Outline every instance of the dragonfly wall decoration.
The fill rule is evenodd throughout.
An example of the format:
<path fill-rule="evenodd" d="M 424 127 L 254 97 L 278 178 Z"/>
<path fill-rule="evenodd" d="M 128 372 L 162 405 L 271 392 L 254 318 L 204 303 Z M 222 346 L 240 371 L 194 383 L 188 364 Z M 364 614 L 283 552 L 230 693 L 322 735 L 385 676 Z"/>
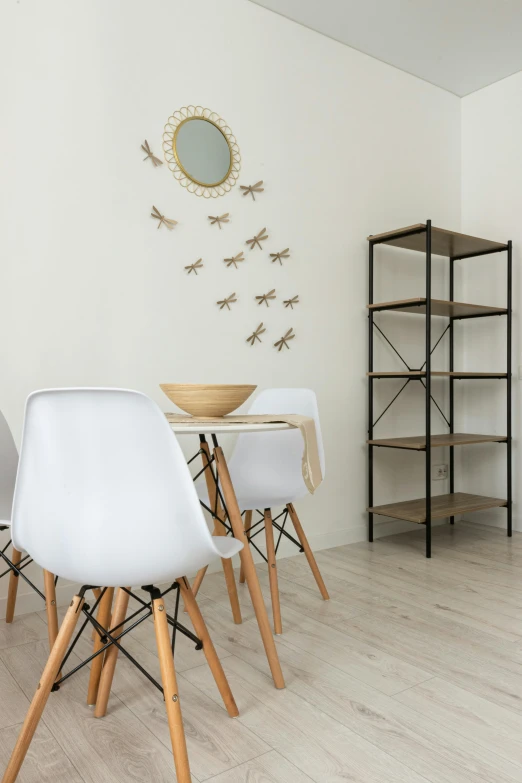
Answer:
<path fill-rule="evenodd" d="M 298 295 L 297 295 L 290 299 L 288 299 L 283 301 L 284 307 L 286 308 L 291 307 L 289 308 L 293 309 L 293 305 L 299 303 L 299 299 Z"/>
<path fill-rule="evenodd" d="M 255 331 L 248 337 L 246 341 L 250 343 L 253 347 L 256 341 L 262 342 L 259 336 L 267 330 L 263 326 L 262 321 Z"/>
<path fill-rule="evenodd" d="M 153 205 L 151 215 L 155 219 L 159 221 L 157 228 L 159 229 L 163 223 L 170 231 L 177 225 L 177 221 L 167 218 L 159 212 L 159 210 Z"/>
<path fill-rule="evenodd" d="M 237 302 L 237 300 L 235 297 L 235 293 L 232 293 L 232 294 L 222 300 L 218 301 L 217 304 L 220 305 L 220 310 L 224 309 L 224 307 L 227 307 L 230 311 L 230 303 Z"/>
<path fill-rule="evenodd" d="M 244 261 L 244 254 L 242 250 L 240 253 L 233 257 L 223 259 L 229 269 L 233 264 L 237 270 L 237 264 Z"/>
<path fill-rule="evenodd" d="M 208 216 L 208 218 L 211 222 L 211 225 L 218 224 L 220 230 L 222 228 L 221 223 L 226 223 L 230 222 L 229 219 L 229 213 L 226 213 L 220 216 Z"/>
<path fill-rule="evenodd" d="M 277 253 L 270 253 L 270 257 L 272 258 L 272 263 L 278 261 L 279 261 L 280 265 L 282 265 L 282 259 L 285 258 L 289 258 L 290 256 L 289 252 L 289 248 L 284 249 L 284 250 Z"/>
<path fill-rule="evenodd" d="M 272 300 L 276 298 L 275 291 L 275 289 L 272 289 L 272 290 L 265 294 L 260 296 L 256 296 L 259 305 L 263 303 L 264 302 L 268 308 L 269 304 L 269 300 Z"/>
<path fill-rule="evenodd" d="M 261 242 L 268 239 L 268 234 L 265 234 L 267 228 L 263 228 L 260 232 L 251 239 L 247 240 L 246 244 L 250 245 L 250 251 L 257 245 L 261 250 L 262 248 Z"/>
<path fill-rule="evenodd" d="M 185 269 L 188 270 L 188 275 L 192 272 L 194 272 L 197 276 L 197 269 L 199 269 L 203 267 L 202 259 L 200 258 L 194 263 L 190 265 L 185 266 Z"/>
<path fill-rule="evenodd" d="M 143 161 L 150 159 L 155 167 L 163 165 L 163 161 L 158 158 L 153 154 L 146 139 L 140 146 L 143 151 L 146 152 L 146 156 Z"/>
<path fill-rule="evenodd" d="M 263 185 L 263 180 L 262 180 L 250 186 L 245 186 L 241 185 L 240 187 L 243 192 L 243 196 L 250 194 L 255 202 L 255 193 L 259 193 L 264 191 Z"/>
<path fill-rule="evenodd" d="M 283 346 L 285 346 L 289 349 L 288 341 L 295 338 L 295 334 L 291 333 L 293 332 L 293 328 L 290 328 L 287 332 L 281 339 L 274 343 L 274 347 L 278 348 L 278 352 L 282 350 Z"/>

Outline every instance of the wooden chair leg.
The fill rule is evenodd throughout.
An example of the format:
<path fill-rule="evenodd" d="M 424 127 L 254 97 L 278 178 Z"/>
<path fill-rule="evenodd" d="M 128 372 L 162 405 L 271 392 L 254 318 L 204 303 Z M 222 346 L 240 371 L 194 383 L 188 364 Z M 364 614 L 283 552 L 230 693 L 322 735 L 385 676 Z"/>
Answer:
<path fill-rule="evenodd" d="M 52 650 L 58 634 L 58 616 L 56 602 L 56 592 L 55 588 L 54 575 L 44 569 L 44 589 L 46 600 L 46 610 L 48 630 L 48 634 L 50 650 Z"/>
<path fill-rule="evenodd" d="M 101 675 L 102 674 L 104 654 L 102 653 L 92 660 L 91 666 L 87 698 L 87 703 L 90 707 L 96 705 Z M 114 594 L 114 588 L 110 587 L 106 590 L 98 606 L 97 619 L 98 623 L 105 629 L 109 630 L 111 623 L 112 606 Z M 93 655 L 105 645 L 95 628 L 95 637 L 93 647 Z"/>
<path fill-rule="evenodd" d="M 195 633 L 202 642 L 203 646 L 203 650 L 228 713 L 230 717 L 237 717 L 239 712 L 226 677 L 210 637 L 205 623 L 188 581 L 185 577 L 177 580 L 180 588 L 183 599 L 193 625 Z"/>
<path fill-rule="evenodd" d="M 10 760 L 3 777 L 2 783 L 14 783 L 17 777 L 26 755 L 58 673 L 61 662 L 68 646 L 80 615 L 84 599 L 79 596 L 75 596 L 67 612 L 37 688 Z"/>
<path fill-rule="evenodd" d="M 174 661 L 172 654 L 166 608 L 163 598 L 155 598 L 153 602 L 153 610 L 154 624 L 163 688 L 176 773 L 177 783 L 191 783 L 191 778 L 188 755 L 181 711 Z"/>
<path fill-rule="evenodd" d="M 245 519 L 244 530 L 247 535 L 251 527 L 252 517 L 252 510 L 247 510 L 245 513 Z M 241 564 L 239 581 L 241 584 L 245 583 L 245 575 L 244 570 L 242 562 Z"/>
<path fill-rule="evenodd" d="M 277 569 L 272 518 L 270 508 L 264 509 L 264 519 L 268 565 L 270 590 L 272 603 L 274 626 L 275 633 L 279 635 L 282 634 L 282 625 L 280 604 Z"/>
<path fill-rule="evenodd" d="M 10 572 L 6 609 L 6 623 L 13 623 L 16 602 L 19 580 L 19 576 L 13 571 Z M 11 557 L 11 561 L 14 565 L 18 565 L 22 558 L 22 553 L 16 549 L 13 544 Z"/>
<path fill-rule="evenodd" d="M 325 600 L 329 600 L 330 597 L 310 546 L 294 507 L 293 504 L 287 504 L 287 508 L 289 512 L 291 520 L 308 562 L 313 574 L 322 597 Z"/>
<path fill-rule="evenodd" d="M 238 624 L 242 624 L 242 617 L 232 561 L 229 559 L 222 559 L 222 565 L 228 592 L 234 623 Z M 224 510 L 219 498 L 215 482 L 209 470 L 204 473 L 206 481 L 210 504 L 210 508 L 215 509 L 218 516 L 224 520 Z M 207 465 L 211 458 L 210 450 L 208 442 L 201 443 L 203 465 Z M 226 535 L 226 528 L 217 520 L 215 520 L 214 535 L 221 536 Z"/>
<path fill-rule="evenodd" d="M 243 522 L 222 448 L 218 446 L 214 450 L 217 468 L 229 516 L 229 520 L 235 537 L 244 543 L 244 548 L 239 553 L 249 591 L 267 658 L 273 679 L 276 688 L 281 689 L 285 687 L 284 679 L 274 639 L 272 634 L 264 600 L 248 540 L 244 532 Z"/>
<path fill-rule="evenodd" d="M 192 586 L 192 590 L 195 597 L 199 591 L 201 585 L 208 568 L 208 565 L 199 570 L 195 578 Z"/>
<path fill-rule="evenodd" d="M 104 717 L 106 714 L 117 660 L 119 651 L 117 645 L 111 645 L 105 653 L 104 663 L 99 683 L 98 692 L 94 714 L 97 718 Z M 117 592 L 111 622 L 111 627 L 115 627 L 124 622 L 127 612 L 129 597 L 128 593 L 124 590 L 120 588 Z M 121 626 L 115 633 L 116 637 L 122 630 Z"/>

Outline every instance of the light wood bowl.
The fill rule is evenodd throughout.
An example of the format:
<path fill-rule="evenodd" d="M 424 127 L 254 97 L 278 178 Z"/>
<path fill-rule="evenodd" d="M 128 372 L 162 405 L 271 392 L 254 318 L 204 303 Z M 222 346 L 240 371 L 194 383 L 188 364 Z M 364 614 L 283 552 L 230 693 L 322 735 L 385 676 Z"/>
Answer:
<path fill-rule="evenodd" d="M 187 413 L 195 417 L 208 418 L 222 417 L 234 411 L 244 403 L 257 387 L 256 385 L 178 384 L 160 384 L 160 387 L 170 400 Z"/>

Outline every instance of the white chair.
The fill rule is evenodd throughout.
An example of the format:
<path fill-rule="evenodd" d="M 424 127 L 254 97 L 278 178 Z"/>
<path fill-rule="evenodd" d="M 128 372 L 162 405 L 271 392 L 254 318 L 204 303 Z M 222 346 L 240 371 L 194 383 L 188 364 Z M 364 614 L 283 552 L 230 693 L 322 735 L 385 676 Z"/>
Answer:
<path fill-rule="evenodd" d="M 274 619 L 274 629 L 277 634 L 282 633 L 276 559 L 277 546 L 274 540 L 274 527 L 279 533 L 279 541 L 282 535 L 288 535 L 285 526 L 288 515 L 292 522 L 301 548 L 304 552 L 324 600 L 328 600 L 329 596 L 315 559 L 293 504 L 308 493 L 302 474 L 303 441 L 301 433 L 297 429 L 259 433 L 246 433 L 239 436 L 228 467 L 241 511 L 245 513 L 245 531 L 251 531 L 253 511 L 263 509 L 263 513 L 269 576 Z M 320 462 L 323 478 L 325 474 L 325 460 L 316 395 L 312 390 L 296 388 L 276 389 L 263 390 L 255 399 L 249 410 L 248 414 L 299 414 L 313 418 L 315 422 Z M 282 523 L 272 518 L 272 509 L 284 506 Z M 240 581 L 244 583 L 244 576 L 241 572 Z"/>
<path fill-rule="evenodd" d="M 239 714 L 186 576 L 217 558 L 230 558 L 242 548 L 242 543 L 232 538 L 210 536 L 183 453 L 160 408 L 145 395 L 132 391 L 112 389 L 63 389 L 34 392 L 27 401 L 23 438 L 13 506 L 12 531 L 15 548 L 27 551 L 45 569 L 82 585 L 70 605 L 45 668 L 2 782 L 12 783 L 17 776 L 50 693 L 81 611 L 89 616 L 83 597 L 89 586 L 122 588 L 131 585 L 143 586 L 150 593 L 165 701 L 178 783 L 189 783 L 191 779 L 173 658 L 170 644 L 166 606 L 157 585 L 176 582 L 230 716 Z M 99 689 L 105 707 L 118 650 L 115 644 L 107 649 Z M 125 620 L 127 592 L 118 589 L 111 627 L 118 613 Z"/>
<path fill-rule="evenodd" d="M 22 577 L 28 585 L 46 601 L 47 616 L 50 642 L 51 647 L 56 637 L 58 625 L 54 576 L 48 572 L 44 572 L 45 596 L 38 588 L 22 571 L 32 562 L 29 555 L 25 555 L 13 545 L 9 558 L 5 553 L 12 542 L 9 540 L 0 553 L 2 559 L 7 566 L 7 570 L 3 572 L 0 576 L 5 576 L 9 573 L 9 581 L 5 619 L 7 623 L 13 623 L 19 582 Z M 10 530 L 13 499 L 18 463 L 18 454 L 12 434 L 5 418 L 0 411 L 0 531 Z"/>

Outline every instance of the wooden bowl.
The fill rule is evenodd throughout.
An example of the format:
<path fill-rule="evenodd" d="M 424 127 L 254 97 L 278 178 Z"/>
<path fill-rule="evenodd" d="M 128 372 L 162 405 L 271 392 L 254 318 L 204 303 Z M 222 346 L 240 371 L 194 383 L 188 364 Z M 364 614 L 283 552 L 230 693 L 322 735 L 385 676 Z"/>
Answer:
<path fill-rule="evenodd" d="M 180 384 L 160 384 L 160 387 L 170 400 L 187 413 L 195 417 L 208 418 L 222 417 L 234 411 L 244 403 L 257 387 L 256 385 Z"/>

